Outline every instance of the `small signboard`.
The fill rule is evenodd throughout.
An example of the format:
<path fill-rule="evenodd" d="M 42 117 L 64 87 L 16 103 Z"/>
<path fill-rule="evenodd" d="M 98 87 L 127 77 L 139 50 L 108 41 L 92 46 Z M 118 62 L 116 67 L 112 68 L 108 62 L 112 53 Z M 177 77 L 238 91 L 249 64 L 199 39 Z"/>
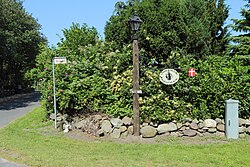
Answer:
<path fill-rule="evenodd" d="M 54 64 L 66 64 L 67 62 L 66 58 L 64 57 L 55 57 L 54 60 Z"/>
<path fill-rule="evenodd" d="M 166 69 L 162 71 L 159 76 L 161 82 L 167 85 L 171 85 L 176 83 L 179 79 L 179 74 L 176 70 L 172 69 Z"/>
<path fill-rule="evenodd" d="M 192 77 L 196 76 L 196 73 L 195 68 L 189 68 L 188 71 L 188 76 Z"/>
<path fill-rule="evenodd" d="M 142 90 L 133 90 L 132 93 L 135 94 L 142 94 Z"/>

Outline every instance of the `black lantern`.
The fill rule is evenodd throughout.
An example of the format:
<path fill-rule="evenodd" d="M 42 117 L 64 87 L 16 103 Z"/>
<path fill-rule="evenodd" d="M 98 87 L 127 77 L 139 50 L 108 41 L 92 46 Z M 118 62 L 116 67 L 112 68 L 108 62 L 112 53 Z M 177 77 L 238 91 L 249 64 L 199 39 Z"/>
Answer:
<path fill-rule="evenodd" d="M 142 22 L 142 21 L 136 13 L 135 13 L 132 18 L 129 19 L 129 21 L 131 28 L 132 31 L 137 32 L 139 29 L 140 25 Z"/>

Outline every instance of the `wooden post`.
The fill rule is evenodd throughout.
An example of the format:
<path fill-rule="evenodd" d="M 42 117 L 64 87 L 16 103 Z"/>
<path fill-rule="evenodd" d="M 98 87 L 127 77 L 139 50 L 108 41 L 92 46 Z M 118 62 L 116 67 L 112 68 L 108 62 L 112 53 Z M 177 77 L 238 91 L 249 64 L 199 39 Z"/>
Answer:
<path fill-rule="evenodd" d="M 135 137 L 140 135 L 140 119 L 139 102 L 139 95 L 140 91 L 139 84 L 139 55 L 138 40 L 134 39 L 133 42 L 133 129 Z"/>

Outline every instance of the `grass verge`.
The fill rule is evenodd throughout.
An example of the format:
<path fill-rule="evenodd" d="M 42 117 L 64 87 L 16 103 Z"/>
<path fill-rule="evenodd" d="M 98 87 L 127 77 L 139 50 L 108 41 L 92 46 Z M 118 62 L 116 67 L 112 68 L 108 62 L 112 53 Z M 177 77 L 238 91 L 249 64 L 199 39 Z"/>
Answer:
<path fill-rule="evenodd" d="M 223 166 L 228 167 L 245 166 L 249 166 L 250 160 L 249 158 L 250 154 L 250 144 L 248 139 L 242 139 L 235 141 L 224 142 L 211 144 L 180 144 L 176 138 L 176 142 L 172 137 L 171 142 L 163 144 L 122 144 L 111 142 L 102 142 L 104 141 L 95 142 L 81 141 L 67 138 L 62 135 L 46 135 L 41 133 L 41 128 L 45 127 L 52 126 L 52 122 L 44 122 L 44 112 L 42 108 L 37 108 L 32 112 L 14 122 L 8 126 L 0 130 L 0 156 L 7 159 L 33 167 L 39 166 L 46 167 L 54 167 L 59 166 L 68 167 L 109 167 L 124 166 L 128 167 L 145 166 L 179 166 L 198 167 Z"/>

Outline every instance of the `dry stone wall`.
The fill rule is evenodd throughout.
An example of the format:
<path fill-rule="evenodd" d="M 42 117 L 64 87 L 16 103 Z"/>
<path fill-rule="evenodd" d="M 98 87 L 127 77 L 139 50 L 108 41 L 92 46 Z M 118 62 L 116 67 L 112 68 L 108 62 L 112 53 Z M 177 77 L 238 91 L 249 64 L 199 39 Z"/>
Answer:
<path fill-rule="evenodd" d="M 185 136 L 192 137 L 197 136 L 201 137 L 206 136 L 225 136 L 225 123 L 223 119 L 210 119 L 200 120 L 187 118 L 179 122 L 175 121 L 164 123 L 159 124 L 150 122 L 142 122 L 140 132 L 142 138 L 151 138 L 156 136 L 166 134 L 164 135 L 176 136 L 180 137 Z M 105 115 L 99 114 L 94 115 L 90 115 L 82 117 L 75 117 L 73 120 L 69 121 L 67 116 L 57 115 L 58 124 L 60 128 L 66 132 L 72 129 L 79 129 L 90 134 L 100 137 L 105 136 L 110 136 L 114 138 L 119 138 L 128 136 L 133 134 L 133 122 L 132 118 L 126 117 L 121 119 L 117 118 L 111 118 Z M 250 133 L 250 120 L 239 118 L 239 132 L 240 136 L 249 135 Z M 54 119 L 53 113 L 49 118 Z"/>

